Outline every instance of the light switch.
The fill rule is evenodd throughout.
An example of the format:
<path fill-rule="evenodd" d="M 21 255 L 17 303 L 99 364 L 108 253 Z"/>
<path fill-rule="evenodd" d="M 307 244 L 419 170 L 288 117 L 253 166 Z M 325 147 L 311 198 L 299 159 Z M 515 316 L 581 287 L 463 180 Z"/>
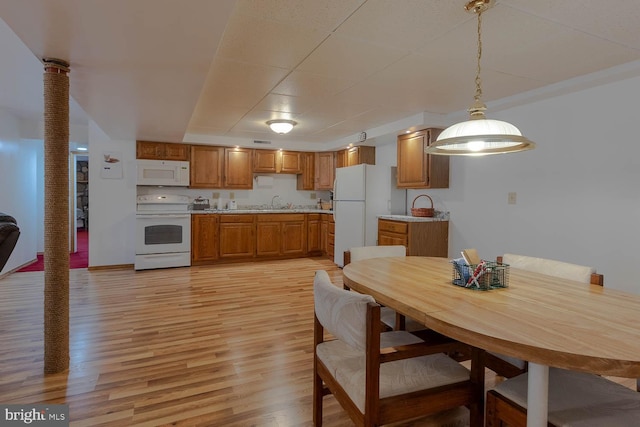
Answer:
<path fill-rule="evenodd" d="M 316 197 L 316 194 L 317 193 L 314 192 L 310 193 L 310 199 L 314 200 L 318 197 Z"/>
<path fill-rule="evenodd" d="M 516 192 L 509 192 L 508 195 L 508 204 L 513 205 L 515 205 L 517 197 Z"/>

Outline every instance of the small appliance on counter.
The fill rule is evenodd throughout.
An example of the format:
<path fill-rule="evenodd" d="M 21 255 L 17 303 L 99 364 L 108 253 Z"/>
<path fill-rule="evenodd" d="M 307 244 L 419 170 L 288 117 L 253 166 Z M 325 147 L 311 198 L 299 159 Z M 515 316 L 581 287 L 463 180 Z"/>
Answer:
<path fill-rule="evenodd" d="M 228 203 L 228 209 L 231 210 L 237 210 L 237 204 L 235 200 L 230 200 Z"/>
<path fill-rule="evenodd" d="M 206 210 L 210 209 L 210 206 L 209 199 L 205 199 L 201 197 L 198 197 L 194 199 L 193 204 L 193 210 Z"/>

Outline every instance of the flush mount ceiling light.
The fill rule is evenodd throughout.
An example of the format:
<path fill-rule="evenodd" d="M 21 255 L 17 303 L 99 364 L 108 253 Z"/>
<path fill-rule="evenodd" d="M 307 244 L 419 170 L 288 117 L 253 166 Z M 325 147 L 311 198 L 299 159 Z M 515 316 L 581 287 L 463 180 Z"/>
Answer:
<path fill-rule="evenodd" d="M 486 105 L 481 100 L 482 94 L 480 74 L 481 68 L 480 64 L 482 53 L 481 30 L 481 21 L 482 13 L 494 5 L 495 0 L 473 0 L 466 3 L 465 10 L 477 14 L 477 69 L 475 81 L 476 85 L 475 102 L 468 110 L 470 116 L 470 120 L 452 125 L 441 132 L 436 141 L 425 150 L 428 154 L 477 156 L 515 152 L 533 149 L 535 144 L 522 135 L 518 128 L 507 122 L 485 118 Z"/>
<path fill-rule="evenodd" d="M 265 123 L 271 128 L 271 130 L 279 134 L 286 134 L 290 132 L 297 123 L 295 121 L 291 120 L 279 119 L 274 120 L 270 120 Z"/>

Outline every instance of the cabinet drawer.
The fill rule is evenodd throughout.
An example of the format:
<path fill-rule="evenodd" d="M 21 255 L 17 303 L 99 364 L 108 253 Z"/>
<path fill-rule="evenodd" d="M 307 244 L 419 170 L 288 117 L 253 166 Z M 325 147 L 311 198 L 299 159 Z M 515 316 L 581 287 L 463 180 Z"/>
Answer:
<path fill-rule="evenodd" d="M 221 214 L 220 217 L 220 223 L 250 223 L 254 222 L 254 215 L 246 215 L 240 214 L 236 215 L 230 214 Z"/>
<path fill-rule="evenodd" d="M 257 222 L 279 222 L 300 221 L 304 221 L 305 217 L 305 213 L 293 214 L 288 214 L 257 214 Z"/>
<path fill-rule="evenodd" d="M 405 222 L 400 222 L 384 220 L 379 220 L 378 226 L 380 231 L 388 231 L 394 233 L 406 234 L 408 230 L 408 224 Z"/>

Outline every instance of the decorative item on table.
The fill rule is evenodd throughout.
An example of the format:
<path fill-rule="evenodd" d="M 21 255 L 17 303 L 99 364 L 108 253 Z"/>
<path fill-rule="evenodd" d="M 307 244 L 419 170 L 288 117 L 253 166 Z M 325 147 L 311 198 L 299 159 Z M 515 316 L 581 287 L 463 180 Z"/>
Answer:
<path fill-rule="evenodd" d="M 429 195 L 422 194 L 415 197 L 413 201 L 411 209 L 411 213 L 413 217 L 433 217 L 434 215 L 433 201 Z M 415 206 L 416 200 L 421 197 L 427 197 L 431 204 L 431 208 L 416 208 Z"/>
<path fill-rule="evenodd" d="M 203 210 L 210 209 L 210 206 L 209 199 L 205 199 L 199 196 L 199 197 L 195 198 L 193 202 L 193 210 Z"/>
<path fill-rule="evenodd" d="M 509 271 L 509 265 L 502 263 L 501 264 L 491 261 L 481 260 L 474 249 L 466 249 L 462 251 L 463 257 L 451 260 L 453 268 L 452 284 L 470 289 L 481 290 L 488 290 L 496 288 L 504 288 L 508 287 Z"/>

